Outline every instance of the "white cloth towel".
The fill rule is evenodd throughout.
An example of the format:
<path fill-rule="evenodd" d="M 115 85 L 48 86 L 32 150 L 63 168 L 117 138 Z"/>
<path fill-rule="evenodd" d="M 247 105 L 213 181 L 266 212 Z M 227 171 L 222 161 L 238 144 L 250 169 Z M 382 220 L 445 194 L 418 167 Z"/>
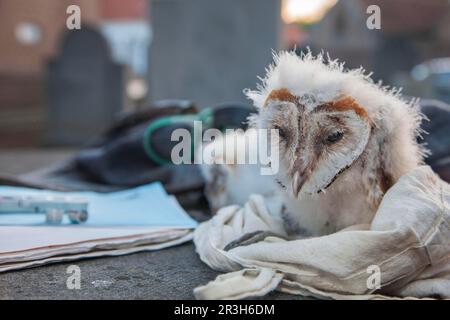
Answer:
<path fill-rule="evenodd" d="M 228 273 L 219 276 L 213 281 L 194 290 L 197 299 L 237 299 L 264 295 L 275 289 L 288 293 L 323 298 L 341 299 L 432 298 L 450 298 L 450 186 L 439 178 L 429 167 L 423 166 L 412 171 L 401 178 L 386 194 L 370 226 L 352 228 L 326 236 L 289 241 L 272 236 L 253 244 L 237 247 L 227 251 L 223 250 L 227 244 L 245 234 L 261 230 L 271 231 L 281 236 L 285 235 L 283 223 L 276 213 L 268 213 L 262 196 L 252 195 L 244 207 L 232 206 L 223 208 L 210 220 L 201 224 L 195 231 L 194 240 L 199 257 L 213 269 Z M 377 278 L 380 282 L 381 289 L 376 283 Z"/>

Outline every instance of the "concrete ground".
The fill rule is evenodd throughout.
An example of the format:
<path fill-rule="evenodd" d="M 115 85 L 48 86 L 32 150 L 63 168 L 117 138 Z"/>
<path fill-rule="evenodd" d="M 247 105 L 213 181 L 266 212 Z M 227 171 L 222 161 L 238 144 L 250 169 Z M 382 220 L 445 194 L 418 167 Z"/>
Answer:
<path fill-rule="evenodd" d="M 9 272 L 0 274 L 0 299 L 149 299 L 194 299 L 192 289 L 213 279 L 219 274 L 203 264 L 195 253 L 193 243 L 187 243 L 182 245 L 158 251 L 134 254 L 125 256 L 110 258 L 100 258 L 50 265 L 26 270 Z M 71 152 L 67 150 L 12 150 L 8 151 L 0 150 L 0 174 L 16 174 L 23 173 L 65 158 Z M 77 264 L 81 270 L 81 290 L 67 290 L 66 282 L 68 277 L 67 266 Z M 297 297 L 274 293 L 264 298 L 271 299 L 291 299 Z"/>

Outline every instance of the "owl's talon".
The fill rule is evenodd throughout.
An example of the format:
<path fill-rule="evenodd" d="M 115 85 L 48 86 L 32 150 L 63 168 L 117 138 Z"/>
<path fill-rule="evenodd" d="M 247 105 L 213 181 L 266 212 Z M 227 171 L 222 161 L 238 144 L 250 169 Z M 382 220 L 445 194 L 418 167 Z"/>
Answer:
<path fill-rule="evenodd" d="M 258 231 L 244 234 L 244 235 L 237 239 L 232 241 L 225 246 L 224 250 L 227 251 L 240 246 L 245 246 L 256 243 L 262 241 L 264 241 L 265 238 L 273 236 L 274 237 L 283 238 L 284 240 L 284 237 L 270 231 L 264 231 L 260 230 Z"/>

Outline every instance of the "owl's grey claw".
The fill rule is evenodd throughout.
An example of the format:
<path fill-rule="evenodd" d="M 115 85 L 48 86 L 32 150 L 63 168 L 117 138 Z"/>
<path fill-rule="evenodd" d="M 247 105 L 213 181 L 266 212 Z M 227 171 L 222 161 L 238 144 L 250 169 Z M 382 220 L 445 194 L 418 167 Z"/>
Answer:
<path fill-rule="evenodd" d="M 262 241 L 266 238 L 272 236 L 280 238 L 285 238 L 281 236 L 270 231 L 264 231 L 260 230 L 260 231 L 253 232 L 245 234 L 239 238 L 227 244 L 223 250 L 228 251 L 234 248 L 241 246 L 245 246 L 256 243 Z"/>

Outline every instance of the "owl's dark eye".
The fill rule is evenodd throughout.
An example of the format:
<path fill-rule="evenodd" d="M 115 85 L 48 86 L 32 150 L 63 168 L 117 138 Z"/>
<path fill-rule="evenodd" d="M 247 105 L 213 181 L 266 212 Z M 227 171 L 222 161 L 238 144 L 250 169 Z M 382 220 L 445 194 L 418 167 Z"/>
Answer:
<path fill-rule="evenodd" d="M 285 130 L 279 126 L 275 124 L 274 129 L 278 131 L 279 136 L 281 139 L 285 139 L 287 138 L 287 134 Z"/>
<path fill-rule="evenodd" d="M 344 134 L 343 132 L 339 131 L 335 131 L 327 136 L 326 141 L 327 143 L 331 144 L 335 143 L 339 141 L 343 138 Z"/>

